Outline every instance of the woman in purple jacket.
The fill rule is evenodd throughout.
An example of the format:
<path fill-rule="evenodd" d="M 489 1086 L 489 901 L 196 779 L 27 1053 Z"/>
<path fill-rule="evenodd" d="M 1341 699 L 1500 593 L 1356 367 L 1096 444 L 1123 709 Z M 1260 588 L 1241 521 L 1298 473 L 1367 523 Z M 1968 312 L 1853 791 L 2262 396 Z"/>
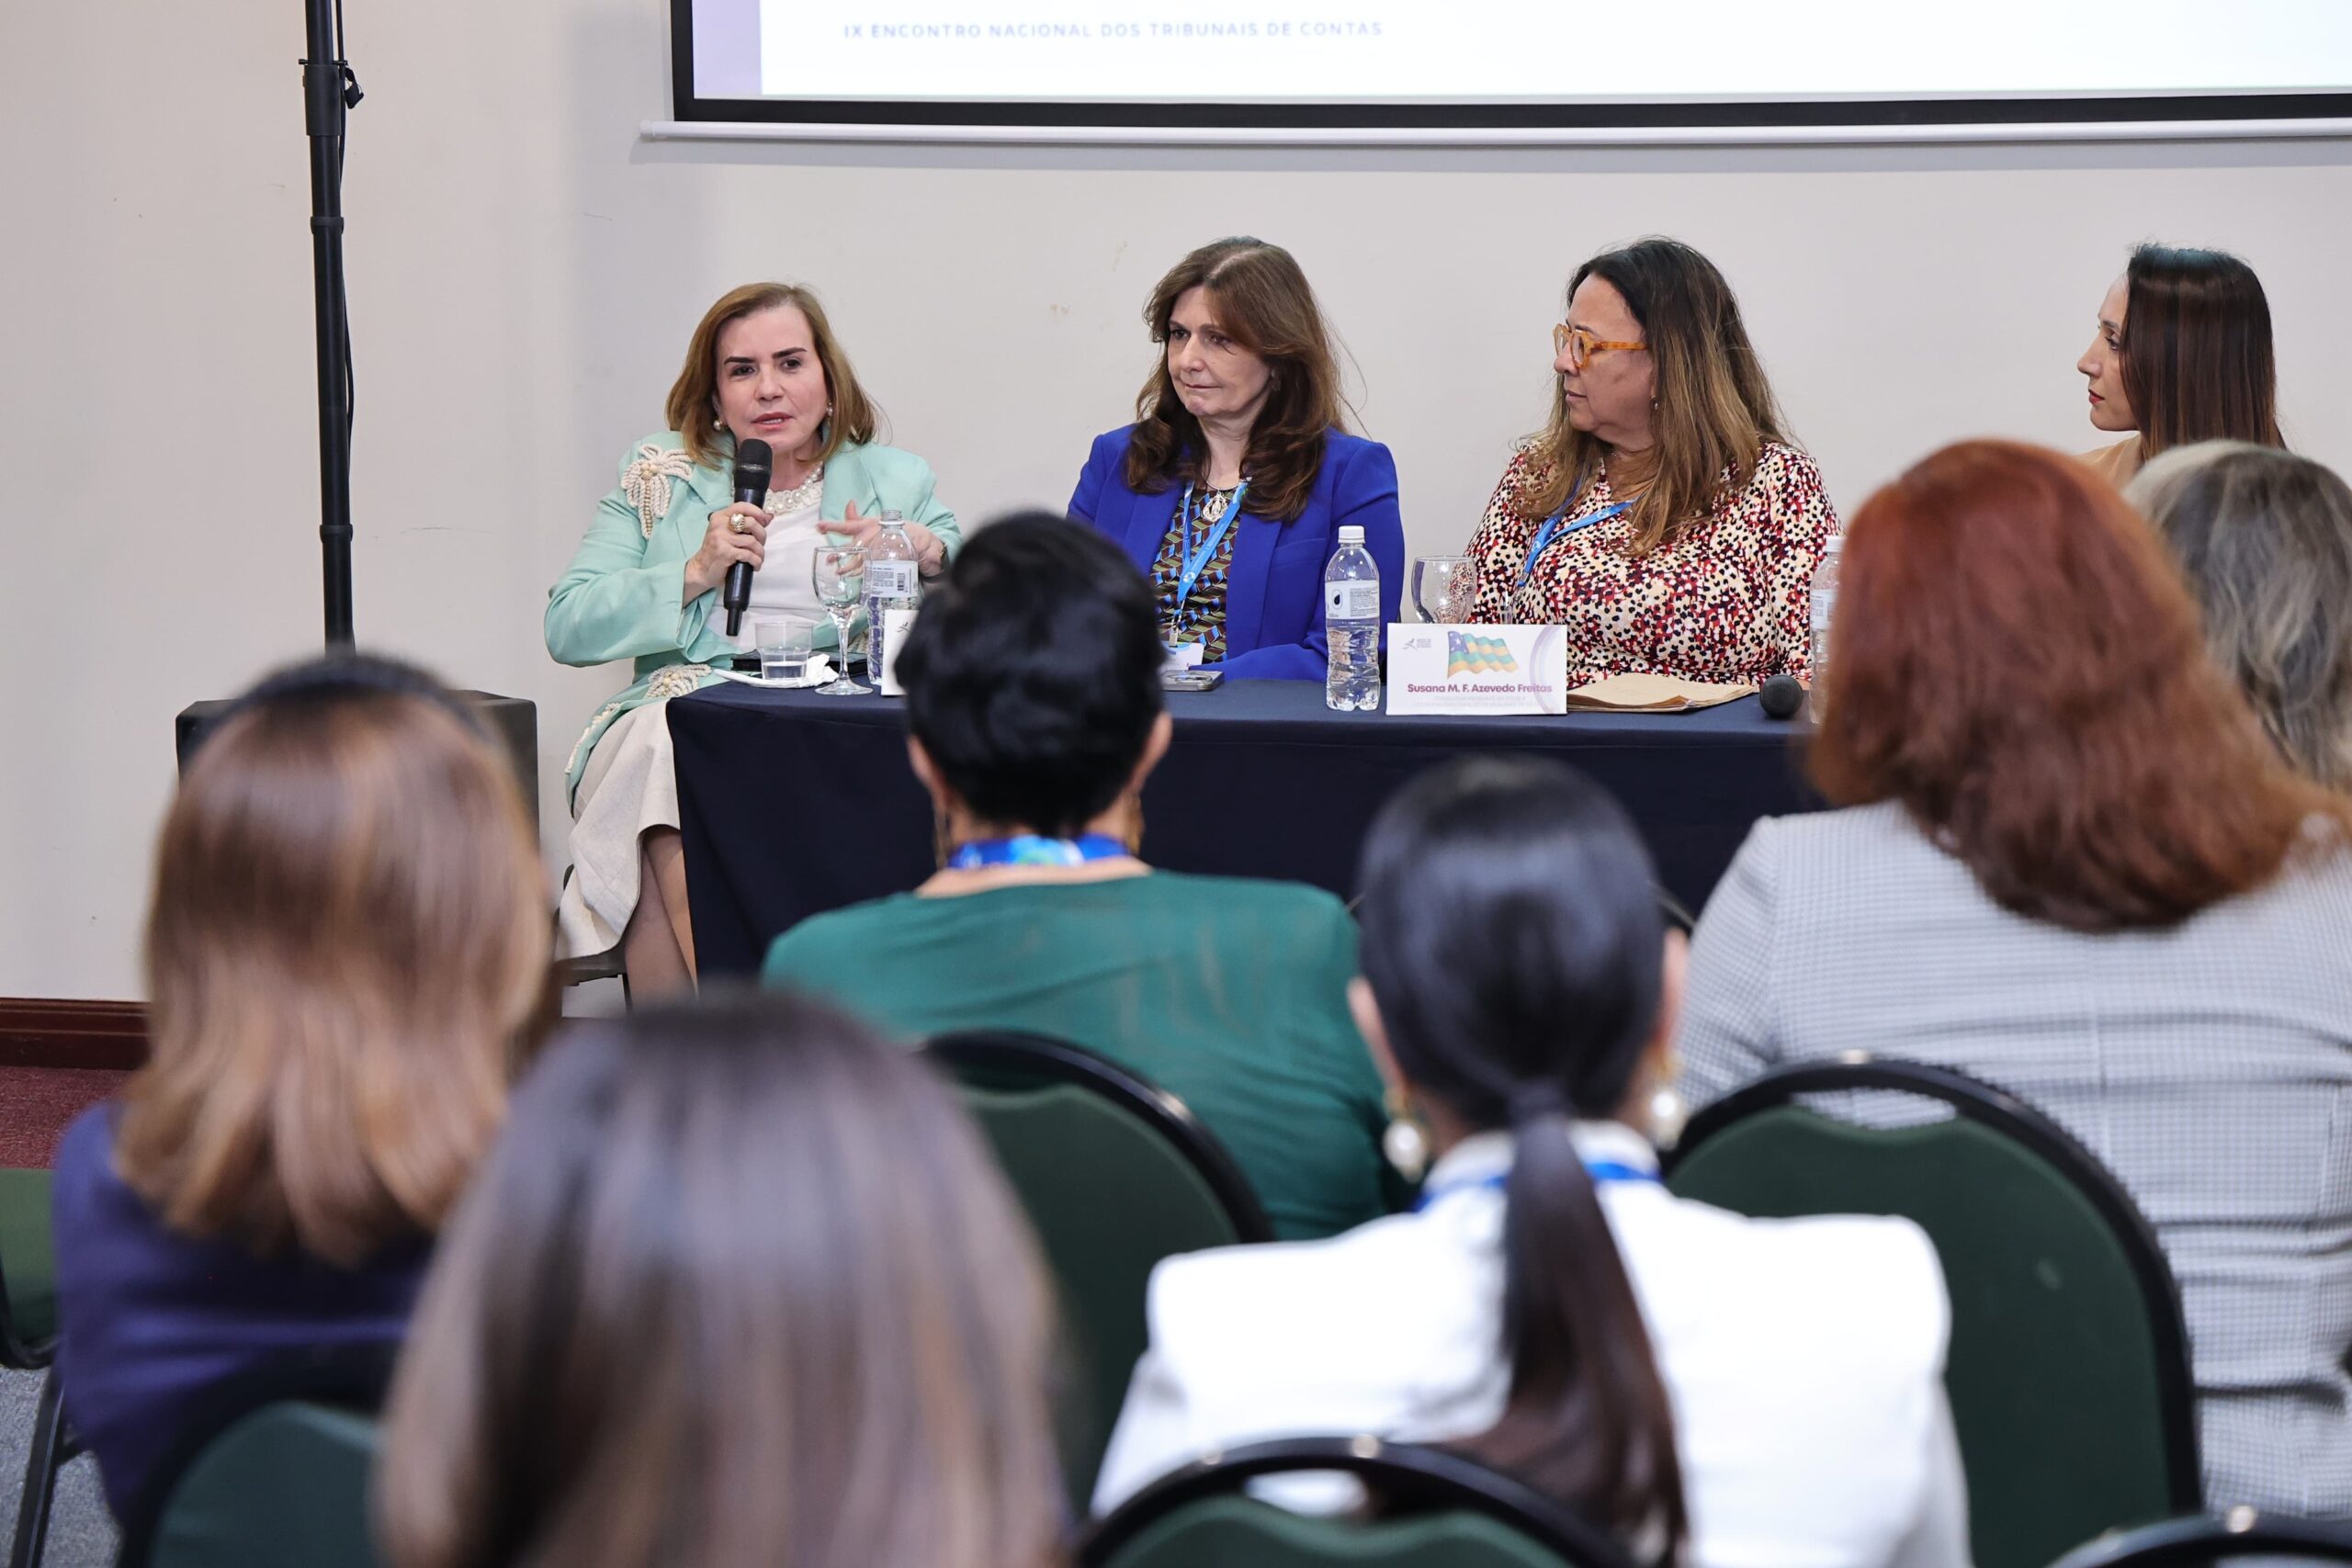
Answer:
<path fill-rule="evenodd" d="M 1145 311 L 1153 337 L 1165 350 L 1137 399 L 1136 423 L 1097 437 L 1070 502 L 1070 514 L 1115 540 L 1153 583 L 1163 640 L 1176 655 L 1240 678 L 1322 680 L 1328 664 L 1322 576 L 1343 525 L 1359 525 L 1380 572 L 1382 626 L 1396 620 L 1405 550 L 1394 460 L 1386 446 L 1347 433 L 1329 329 L 1302 271 L 1286 250 L 1252 238 L 1222 239 L 1191 253 L 1158 283 Z"/>

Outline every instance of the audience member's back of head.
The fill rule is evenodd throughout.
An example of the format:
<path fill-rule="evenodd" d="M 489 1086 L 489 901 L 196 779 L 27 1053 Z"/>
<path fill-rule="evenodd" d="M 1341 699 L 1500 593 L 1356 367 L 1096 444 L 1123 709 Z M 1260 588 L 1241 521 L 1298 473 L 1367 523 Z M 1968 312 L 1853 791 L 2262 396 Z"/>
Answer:
<path fill-rule="evenodd" d="M 948 787 L 981 821 L 1057 835 L 1073 834 L 1110 807 L 1128 785 L 1164 704 L 1158 676 L 1165 660 L 1148 585 L 1117 547 L 1091 529 L 1048 513 L 1025 512 L 978 528 L 942 584 L 932 592 L 898 661 L 898 675 L 908 694 L 910 728 Z"/>
<path fill-rule="evenodd" d="M 549 929 L 535 834 L 510 766 L 456 700 L 416 670 L 387 660 L 351 655 L 293 667 L 265 681 L 226 714 L 192 759 L 161 832 L 146 938 L 152 1058 L 126 1087 L 116 1141 L 117 1168 L 171 1226 L 191 1235 L 225 1235 L 264 1253 L 289 1245 L 336 1263 L 356 1264 L 383 1244 L 435 1230 L 496 1134 L 509 1081 L 544 1021 Z"/>
<path fill-rule="evenodd" d="M 1035 1568 L 1054 1559 L 1062 1503 L 1046 1389 L 1049 1301 L 1033 1240 L 978 1134 L 928 1066 L 839 1013 L 788 994 L 631 1014 L 569 1034 L 517 1093 L 507 1131 L 443 1238 L 394 1389 L 379 1504 L 397 1568 L 708 1568 L 788 1563 L 797 1568 Z"/>
<path fill-rule="evenodd" d="M 2126 495 L 2163 534 L 2182 566 L 2202 611 L 2206 640 L 2216 660 L 2247 697 L 2280 753 L 2301 773 L 2335 790 L 2352 789 L 2352 487 L 2316 461 L 2273 448 L 2235 442 L 2211 442 L 2178 448 L 2157 458 L 2134 479 Z"/>
<path fill-rule="evenodd" d="M 1965 863 L 1989 896 L 2012 911 L 2081 931 L 2164 926 L 2267 882 L 2300 843 L 2313 812 L 2344 818 L 2343 807 L 2279 762 L 2245 703 L 2206 655 L 2195 605 L 2162 543 L 2116 493 L 2068 458 L 2019 444 L 1978 440 L 1938 451 L 1872 496 L 1850 523 L 1811 771 L 1836 805 L 1899 801 L 1924 832 Z"/>
<path fill-rule="evenodd" d="M 1589 780 L 1549 761 L 1469 757 L 1422 774 L 1390 801 L 1369 831 L 1362 867 L 1361 960 L 1391 1056 L 1404 1079 L 1472 1131 L 1510 1130 L 1517 1143 L 1506 1192 L 1504 1336 L 1511 1371 L 1510 1402 L 1497 1427 L 1470 1448 L 1632 1537 L 1661 1529 L 1679 1543 L 1686 1525 L 1671 1413 L 1647 1334 L 1592 1182 L 1570 1138 L 1569 1119 L 1613 1120 L 1625 1107 L 1662 1024 L 1666 940 L 1648 858 L 1623 808 Z"/>

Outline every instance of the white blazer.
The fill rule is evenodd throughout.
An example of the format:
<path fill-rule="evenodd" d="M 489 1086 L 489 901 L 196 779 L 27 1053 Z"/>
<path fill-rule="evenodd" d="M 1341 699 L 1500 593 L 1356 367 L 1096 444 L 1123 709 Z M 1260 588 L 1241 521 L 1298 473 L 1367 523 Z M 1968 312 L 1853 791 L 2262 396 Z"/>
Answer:
<path fill-rule="evenodd" d="M 1939 1264 L 1927 1236 L 1907 1220 L 1860 1217 L 1759 1221 L 1674 1197 L 1653 1180 L 1611 1179 L 1600 1184 L 1601 1201 L 1636 1293 L 1672 1404 L 1696 1568 L 1951 1568 L 1967 1563 L 1964 1487 L 1941 1382 L 1950 1316 Z M 1493 1132 L 1465 1140 L 1436 1165 L 1420 1211 L 1379 1220 L 1325 1241 L 1224 1248 L 1165 1260 L 1154 1272 L 1148 1299 L 1150 1337 L 1099 1475 L 1094 1508 L 1102 1514 L 1157 1477 L 1208 1451 L 1283 1437 L 1369 1433 L 1400 1440 L 1443 1441 L 1477 1435 L 1500 1417 L 1510 1382 L 1500 1348 L 1503 1196 L 1498 1179 L 1511 1163 L 1510 1135 Z M 1657 1157 L 1644 1138 L 1618 1123 L 1578 1122 L 1574 1136 L 1583 1157 L 1654 1174 Z"/>

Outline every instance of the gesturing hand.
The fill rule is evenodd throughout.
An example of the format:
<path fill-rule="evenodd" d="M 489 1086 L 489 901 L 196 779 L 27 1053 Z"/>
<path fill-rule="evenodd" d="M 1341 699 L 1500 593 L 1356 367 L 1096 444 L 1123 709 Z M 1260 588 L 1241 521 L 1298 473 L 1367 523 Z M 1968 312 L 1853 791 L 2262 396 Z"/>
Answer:
<path fill-rule="evenodd" d="M 685 564 L 683 602 L 688 603 L 723 583 L 729 566 L 739 560 L 747 562 L 755 572 L 763 565 L 765 535 L 773 514 L 748 502 L 736 502 L 711 513 L 702 546 Z"/>
<path fill-rule="evenodd" d="M 921 574 L 927 578 L 938 575 L 946 566 L 946 551 L 943 541 L 933 532 L 920 524 L 907 522 L 902 525 L 915 551 Z M 879 518 L 860 516 L 855 502 L 845 504 L 843 519 L 831 526 L 832 531 L 844 536 L 854 545 L 868 545 L 882 525 Z"/>

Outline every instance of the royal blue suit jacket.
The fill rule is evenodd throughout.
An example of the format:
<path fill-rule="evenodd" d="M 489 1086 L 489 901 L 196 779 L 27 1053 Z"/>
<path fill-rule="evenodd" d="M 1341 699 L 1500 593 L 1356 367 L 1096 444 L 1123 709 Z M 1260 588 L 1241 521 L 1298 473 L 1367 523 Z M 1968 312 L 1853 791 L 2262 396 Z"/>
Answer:
<path fill-rule="evenodd" d="M 1363 525 L 1365 544 L 1379 569 L 1382 628 L 1397 620 L 1405 561 L 1397 479 L 1393 457 L 1385 446 L 1336 430 L 1330 430 L 1313 491 L 1302 515 L 1286 525 L 1246 511 L 1235 527 L 1226 621 L 1227 657 L 1218 666 L 1234 678 L 1321 680 L 1328 672 L 1322 576 L 1343 524 Z M 1126 486 L 1124 467 L 1133 426 L 1097 437 L 1070 502 L 1069 513 L 1118 543 L 1148 576 L 1171 523 L 1179 491 L 1172 487 L 1141 494 Z"/>

